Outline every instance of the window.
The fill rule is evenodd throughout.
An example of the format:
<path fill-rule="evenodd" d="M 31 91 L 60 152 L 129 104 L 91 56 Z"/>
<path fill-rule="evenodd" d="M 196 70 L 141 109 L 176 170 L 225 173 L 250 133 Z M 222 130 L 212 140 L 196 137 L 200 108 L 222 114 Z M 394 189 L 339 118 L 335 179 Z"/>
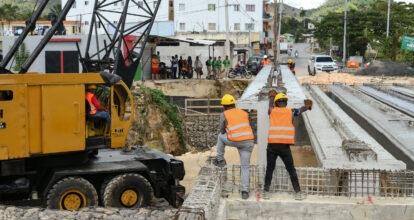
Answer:
<path fill-rule="evenodd" d="M 153 5 L 155 9 L 158 3 L 158 1 L 154 1 L 153 4 Z"/>
<path fill-rule="evenodd" d="M 10 90 L 0 90 L 0 101 L 8 101 L 13 100 L 13 92 Z"/>
<path fill-rule="evenodd" d="M 208 23 L 208 30 L 216 30 L 216 23 Z"/>
<path fill-rule="evenodd" d="M 117 6 L 118 2 L 114 2 L 114 6 Z"/>
<path fill-rule="evenodd" d="M 255 10 L 255 5 L 246 5 L 246 11 L 250 12 L 254 12 Z"/>
<path fill-rule="evenodd" d="M 85 21 L 85 25 L 89 25 L 89 21 Z"/>
<path fill-rule="evenodd" d="M 118 21 L 114 21 L 113 24 L 118 24 Z"/>
<path fill-rule="evenodd" d="M 121 6 L 124 6 L 125 4 L 125 2 L 123 1 L 121 1 Z"/>
<path fill-rule="evenodd" d="M 215 6 L 217 5 L 213 4 L 208 4 L 208 11 L 215 11 L 216 7 Z"/>
<path fill-rule="evenodd" d="M 185 23 L 180 23 L 179 26 L 180 26 L 180 30 L 183 31 L 185 30 Z"/>
<path fill-rule="evenodd" d="M 234 11 L 240 11 L 240 4 L 235 4 L 234 7 Z"/>
<path fill-rule="evenodd" d="M 90 3 L 88 1 L 85 1 L 85 6 L 86 6 Z"/>
<path fill-rule="evenodd" d="M 245 26 L 246 31 L 253 31 L 254 29 L 254 24 L 252 23 L 246 23 Z"/>
<path fill-rule="evenodd" d="M 76 8 L 76 1 L 75 1 L 72 6 L 72 8 Z"/>
<path fill-rule="evenodd" d="M 140 1 L 139 0 L 138 5 L 140 8 L 143 8 L 143 3 L 144 2 Z"/>
<path fill-rule="evenodd" d="M 185 4 L 181 3 L 179 5 L 179 11 L 184 11 L 185 9 Z"/>
<path fill-rule="evenodd" d="M 234 26 L 234 30 L 239 31 L 240 29 L 240 23 L 235 23 Z"/>

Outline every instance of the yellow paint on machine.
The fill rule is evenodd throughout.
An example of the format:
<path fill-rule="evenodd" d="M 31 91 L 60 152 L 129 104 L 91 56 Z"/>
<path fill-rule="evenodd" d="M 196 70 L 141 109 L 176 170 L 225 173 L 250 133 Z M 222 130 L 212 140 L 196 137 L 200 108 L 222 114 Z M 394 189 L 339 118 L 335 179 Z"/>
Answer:
<path fill-rule="evenodd" d="M 0 160 L 24 158 L 41 154 L 52 154 L 85 150 L 87 134 L 85 112 L 85 89 L 88 84 L 105 85 L 99 73 L 77 74 L 44 74 L 30 73 L 28 74 L 0 74 Z M 111 101 L 110 106 L 112 122 L 111 130 L 106 136 L 111 139 L 111 148 L 117 148 L 125 146 L 126 139 L 132 122 L 132 117 L 126 117 L 126 102 L 133 106 L 133 100 L 130 91 L 124 83 L 121 81 L 111 87 Z M 130 116 L 134 116 L 134 109 L 131 108 Z"/>

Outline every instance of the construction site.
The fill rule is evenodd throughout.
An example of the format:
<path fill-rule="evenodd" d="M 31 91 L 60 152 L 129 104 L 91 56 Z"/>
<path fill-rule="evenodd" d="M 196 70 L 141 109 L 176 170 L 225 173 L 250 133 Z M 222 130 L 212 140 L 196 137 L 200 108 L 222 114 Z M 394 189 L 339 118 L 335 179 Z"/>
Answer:
<path fill-rule="evenodd" d="M 20 36 L 2 38 L 5 55 L 0 63 L 0 219 L 172 219 L 176 220 L 299 219 L 414 219 L 414 72 L 412 67 L 388 61 L 374 61 L 368 68 L 321 67 L 319 72 L 310 68 L 310 63 L 315 60 L 314 43 L 298 43 L 292 44 L 300 55 L 281 54 L 276 45 L 271 60 L 264 56 L 261 68 L 251 78 L 238 74 L 240 78 L 212 77 L 196 79 L 176 79 L 172 76 L 154 80 L 154 68 L 147 61 L 156 59 L 157 44 L 165 46 L 164 51 L 169 52 L 170 46 L 180 42 L 214 52 L 216 41 L 159 37 L 150 32 L 162 1 L 138 3 L 134 1 L 122 1 L 122 10 L 115 12 L 106 7 L 117 5 L 118 1 L 95 1 L 89 33 L 78 38 L 57 36 L 64 18 L 74 6 L 75 0 L 64 1 L 61 13 L 44 36 L 30 36 L 34 26 L 49 1 L 42 0 L 33 12 Z M 268 158 L 272 109 L 277 107 L 273 93 L 286 95 L 287 108 L 297 110 L 306 107 L 307 111 L 299 113 L 293 122 L 294 142 L 290 147 L 303 198 L 298 199 L 287 168 L 281 158 L 277 158 L 270 186 L 266 187 L 265 180 Z M 217 165 L 222 117 L 226 119 L 224 97 L 231 94 L 236 108 L 244 111 L 251 127 L 254 145 L 248 167 L 249 173 L 247 198 L 242 179 L 241 151 L 237 147 L 225 146 L 224 166 Z M 24 43 L 31 51 L 17 72 L 14 62 Z M 111 25 L 111 31 L 105 29 L 103 13 L 116 13 L 120 21 Z M 147 19 L 133 26 L 126 21 L 128 16 L 142 17 Z M 53 51 L 58 41 L 62 51 Z M 98 35 L 98 30 L 102 25 L 105 34 Z M 130 7 L 137 7 L 140 12 L 128 11 Z M 49 73 L 50 67 L 62 72 Z M 236 56 L 247 56 L 234 50 Z M 71 56 L 77 57 L 75 62 L 69 61 Z M 292 58 L 297 66 L 291 66 Z"/>

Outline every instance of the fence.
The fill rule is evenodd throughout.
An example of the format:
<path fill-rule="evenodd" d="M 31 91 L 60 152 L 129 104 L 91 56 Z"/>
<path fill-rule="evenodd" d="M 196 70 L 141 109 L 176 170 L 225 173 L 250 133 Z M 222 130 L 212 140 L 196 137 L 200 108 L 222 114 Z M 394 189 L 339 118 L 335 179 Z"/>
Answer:
<path fill-rule="evenodd" d="M 371 170 L 357 169 L 359 170 L 335 169 L 310 168 L 296 168 L 302 191 L 309 195 L 330 196 L 355 197 L 364 197 L 366 196 L 396 198 L 407 197 L 414 197 L 414 171 L 403 170 L 399 171 Z M 272 183 L 270 187 L 270 192 L 291 192 L 292 188 L 289 175 L 284 167 L 277 167 L 274 172 Z M 223 190 L 233 193 L 239 191 L 240 187 L 240 166 L 235 165 L 223 168 L 224 173 L 224 181 Z M 263 189 L 264 167 L 251 166 L 250 173 L 250 185 L 252 189 Z"/>
<path fill-rule="evenodd" d="M 216 115 L 220 115 L 221 112 L 223 112 L 223 108 L 221 104 L 221 99 L 186 99 L 185 102 L 185 115 L 188 116 L 195 116 Z"/>

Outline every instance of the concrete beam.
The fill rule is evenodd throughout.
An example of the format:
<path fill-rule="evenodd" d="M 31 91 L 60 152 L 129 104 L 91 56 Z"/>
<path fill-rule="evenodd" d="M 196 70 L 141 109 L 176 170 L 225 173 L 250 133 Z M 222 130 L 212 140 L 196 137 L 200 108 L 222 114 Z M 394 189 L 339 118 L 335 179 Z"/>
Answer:
<path fill-rule="evenodd" d="M 407 115 L 369 96 L 362 93 L 358 90 L 349 86 L 343 85 L 332 85 L 327 87 L 336 102 L 365 129 L 368 133 L 382 144 L 382 146 L 396 158 L 403 161 L 407 164 L 407 168 L 414 169 L 414 118 Z"/>
<path fill-rule="evenodd" d="M 405 169 L 406 167 L 404 163 L 396 159 L 390 154 L 375 140 L 367 133 L 351 118 L 334 102 L 317 86 L 306 85 L 305 95 L 313 100 L 314 104 L 312 110 L 304 113 L 304 121 L 307 128 L 312 145 L 322 168 L 341 169 Z"/>

